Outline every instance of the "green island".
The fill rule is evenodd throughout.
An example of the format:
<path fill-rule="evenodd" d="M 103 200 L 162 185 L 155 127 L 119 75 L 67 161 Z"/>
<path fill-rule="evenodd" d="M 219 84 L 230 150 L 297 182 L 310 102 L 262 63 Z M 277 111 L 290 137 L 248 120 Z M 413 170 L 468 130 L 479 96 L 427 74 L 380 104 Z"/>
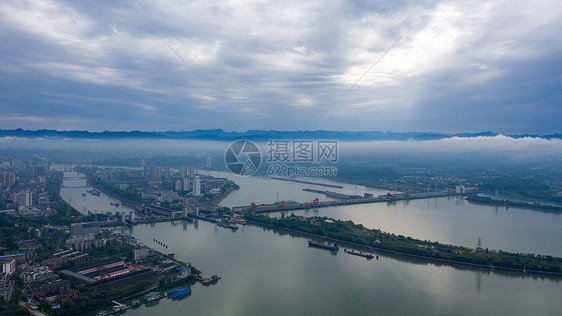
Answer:
<path fill-rule="evenodd" d="M 506 200 L 496 200 L 489 197 L 482 196 L 473 196 L 467 196 L 466 201 L 477 204 L 500 205 L 510 207 L 508 206 L 523 208 L 535 209 L 539 210 L 552 211 L 562 212 L 562 207 L 554 205 L 549 205 L 536 203 L 522 202 L 517 202 Z"/>
<path fill-rule="evenodd" d="M 545 255 L 514 253 L 498 250 L 478 249 L 442 244 L 437 242 L 425 241 L 381 231 L 377 229 L 369 229 L 360 224 L 355 224 L 354 222 L 337 220 L 326 217 L 306 217 L 291 215 L 287 217 L 275 218 L 263 215 L 246 215 L 245 218 L 249 223 L 308 234 L 335 242 L 341 242 L 370 247 L 374 250 L 425 258 L 437 261 L 496 269 L 510 270 L 531 273 L 543 273 L 562 276 L 562 258 Z"/>

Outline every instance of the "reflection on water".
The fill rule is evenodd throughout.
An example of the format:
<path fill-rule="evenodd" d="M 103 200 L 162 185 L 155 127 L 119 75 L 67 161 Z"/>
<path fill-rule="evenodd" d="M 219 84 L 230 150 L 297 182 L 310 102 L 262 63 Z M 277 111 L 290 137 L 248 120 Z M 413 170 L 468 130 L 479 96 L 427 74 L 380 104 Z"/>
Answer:
<path fill-rule="evenodd" d="M 439 198 L 364 204 L 285 212 L 285 215 L 324 216 L 345 220 L 351 220 L 369 227 L 424 240 L 429 240 L 475 248 L 479 237 L 483 242 L 484 248 L 520 252 L 562 256 L 562 248 L 559 241 L 562 240 L 562 214 L 510 207 L 509 208 L 468 203 L 463 197 Z M 224 172 L 210 172 L 211 175 L 225 177 L 239 184 L 240 190 L 234 192 L 221 203 L 225 206 L 248 205 L 253 202 L 260 204 L 275 202 L 278 191 L 281 200 L 293 200 L 301 202 L 311 201 L 315 198 L 327 200 L 326 195 L 302 191 L 303 187 L 324 190 L 329 189 L 324 187 L 257 177 L 243 177 Z M 343 189 L 336 191 L 348 194 L 358 194 L 371 193 L 377 195 L 386 193 L 387 191 L 331 181 L 314 179 L 332 184 L 343 185 Z M 269 213 L 273 216 L 279 216 L 283 213 Z"/>
<path fill-rule="evenodd" d="M 307 216 L 325 216 L 338 219 L 354 221 L 370 228 L 377 228 L 387 232 L 409 236 L 420 239 L 475 248 L 478 238 L 482 238 L 483 248 L 520 252 L 562 256 L 562 248 L 559 241 L 562 240 L 562 214 L 558 213 L 538 212 L 528 209 L 514 208 L 499 208 L 492 206 L 472 204 L 460 197 L 447 197 L 430 199 L 364 204 L 321 208 L 319 209 L 269 213 L 270 216 L 287 216 L 291 214 Z"/>
<path fill-rule="evenodd" d="M 235 232 L 196 220 L 192 223 L 178 221 L 119 228 L 123 233 L 130 233 L 149 246 L 159 250 L 153 239 L 160 240 L 170 247 L 165 251 L 175 253 L 178 259 L 192 263 L 209 275 L 215 273 L 223 277 L 217 285 L 206 287 L 196 284 L 189 300 L 179 301 L 164 300 L 152 307 L 143 306 L 125 313 L 131 315 L 203 314 L 236 315 L 271 314 L 273 310 L 283 314 L 339 315 L 344 314 L 455 314 L 459 315 L 488 314 L 553 314 L 562 309 L 559 297 L 562 287 L 560 280 L 520 274 L 441 265 L 418 259 L 384 255 L 379 254 L 380 260 L 368 260 L 341 252 L 336 253 L 308 247 L 307 239 L 286 232 L 245 225 Z M 509 250 L 531 249 L 536 252 L 561 254 L 560 244 L 562 228 L 561 215 L 514 208 L 509 209 L 471 204 L 459 198 L 433 199 L 367 204 L 300 211 L 294 213 L 307 216 L 325 216 L 353 220 L 366 226 L 415 237 L 474 247 L 479 236 L 486 247 Z M 309 185 L 248 177 L 242 178 L 223 173 L 240 185 L 241 189 L 223 201 L 224 205 L 239 205 L 252 202 L 274 202 L 278 191 L 281 199 L 303 201 L 322 196 L 301 190 Z M 81 193 L 90 189 L 84 186 L 85 180 L 67 178 L 60 193 L 79 209 L 78 200 L 88 210 L 113 210 L 108 202 L 115 201 L 104 195 L 99 198 L 88 195 L 82 200 Z M 355 194 L 355 186 L 344 185 L 343 192 Z M 371 189 L 357 187 L 359 195 Z M 370 190 L 383 195 L 384 191 Z M 72 178 L 80 175 L 68 173 Z"/>
<path fill-rule="evenodd" d="M 561 306 L 558 294 L 562 289 L 560 280 L 510 273 L 434 264 L 425 260 L 379 254 L 379 260 L 370 260 L 346 254 L 342 251 L 335 253 L 326 250 L 308 247 L 307 238 L 281 231 L 252 226 L 244 226 L 235 232 L 217 227 L 207 222 L 195 221 L 183 225 L 168 223 L 157 223 L 153 225 L 141 225 L 124 229 L 151 247 L 155 247 L 153 237 L 169 245 L 169 252 L 173 252 L 181 260 L 191 262 L 207 274 L 218 274 L 223 278 L 215 285 L 207 288 L 197 283 L 189 300 L 179 302 L 164 300 L 157 306 L 140 308 L 126 313 L 132 315 L 181 314 L 187 311 L 191 314 L 247 315 L 270 314 L 274 311 L 284 314 L 338 315 L 347 314 L 405 314 L 409 315 L 442 314 L 472 315 L 477 314 L 512 314 L 516 315 L 556 313 Z"/>

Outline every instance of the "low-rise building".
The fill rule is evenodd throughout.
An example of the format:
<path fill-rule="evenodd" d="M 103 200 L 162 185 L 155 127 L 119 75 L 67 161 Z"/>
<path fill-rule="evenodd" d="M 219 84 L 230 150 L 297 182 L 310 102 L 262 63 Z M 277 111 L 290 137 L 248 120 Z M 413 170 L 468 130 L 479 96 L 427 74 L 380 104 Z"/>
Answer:
<path fill-rule="evenodd" d="M 53 254 L 50 258 L 43 261 L 43 264 L 52 268 L 58 268 L 64 264 L 71 262 L 71 263 L 80 264 L 87 262 L 89 255 L 86 253 L 82 253 L 78 251 L 71 252 L 67 250 L 67 251 L 57 253 Z"/>
<path fill-rule="evenodd" d="M 38 265 L 34 265 L 25 270 L 22 274 L 23 281 L 26 286 L 34 286 L 32 285 L 55 279 L 55 275 L 51 269 L 46 266 Z"/>
<path fill-rule="evenodd" d="M 36 299 L 44 298 L 50 295 L 63 295 L 71 291 L 71 282 L 68 280 L 57 279 L 55 280 L 50 280 L 43 282 L 39 283 L 29 287 L 27 291 L 29 296 Z"/>

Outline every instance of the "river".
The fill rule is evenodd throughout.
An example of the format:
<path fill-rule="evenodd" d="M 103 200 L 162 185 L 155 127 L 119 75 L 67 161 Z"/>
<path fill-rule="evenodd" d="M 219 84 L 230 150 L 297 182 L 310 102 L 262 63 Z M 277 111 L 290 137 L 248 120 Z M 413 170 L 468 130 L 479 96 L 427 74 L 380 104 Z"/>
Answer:
<path fill-rule="evenodd" d="M 283 213 L 308 216 L 324 216 L 345 220 L 351 220 L 370 228 L 377 228 L 387 232 L 409 236 L 419 239 L 475 248 L 480 237 L 484 248 L 517 252 L 562 256 L 562 213 L 541 211 L 512 207 L 494 206 L 468 203 L 463 197 L 437 198 L 403 201 L 374 203 L 322 208 L 315 210 L 306 210 L 270 213 L 270 216 L 279 216 Z M 240 190 L 234 192 L 221 203 L 226 206 L 248 205 L 252 202 L 261 203 L 275 202 L 276 192 L 280 192 L 280 199 L 290 199 L 302 202 L 310 201 L 316 198 L 327 200 L 326 195 L 302 191 L 303 188 L 336 191 L 349 194 L 358 194 L 371 193 L 376 195 L 388 193 L 386 191 L 320 179 L 315 181 L 322 181 L 329 184 L 341 185 L 344 189 L 337 189 L 299 183 L 252 177 L 241 177 L 226 173 L 211 173 L 211 175 L 225 177 L 235 182 L 240 186 Z"/>
<path fill-rule="evenodd" d="M 441 265 L 407 258 L 379 254 L 379 260 L 370 260 L 345 254 L 341 249 L 336 255 L 323 249 L 309 248 L 305 238 L 253 226 L 245 226 L 234 232 L 205 222 L 184 223 L 180 221 L 141 225 L 119 230 L 131 234 L 157 250 L 175 253 L 178 259 L 192 263 L 208 275 L 217 274 L 223 278 L 216 284 L 208 287 L 198 284 L 192 285 L 193 295 L 179 301 L 163 300 L 153 306 L 143 306 L 126 312 L 127 315 L 163 315 L 196 314 L 221 315 L 295 315 L 300 314 L 323 315 L 363 314 L 436 315 L 447 314 L 468 315 L 481 314 L 546 315 L 559 313 L 562 308 L 562 280 L 558 278 L 545 278 L 505 272 L 495 272 Z M 414 237 L 474 247 L 478 236 L 482 238 L 484 246 L 489 248 L 561 255 L 562 215 L 523 209 L 473 205 L 459 198 L 440 198 L 436 199 L 358 205 L 295 212 L 302 215 L 320 215 L 353 220 L 364 225 Z M 279 199 L 303 201 L 316 197 L 327 199 L 316 194 L 302 191 L 305 187 L 328 189 L 305 184 L 250 177 L 240 177 L 220 173 L 240 184 L 240 190 L 232 194 L 222 202 L 226 206 L 275 201 L 279 192 Z M 381 194 L 385 191 L 344 184 L 343 192 L 361 194 L 365 191 Z M 168 245 L 169 249 L 159 249 L 153 237 Z M 68 190 L 66 179 L 60 194 Z M 95 203 L 86 209 L 96 208 Z M 77 205 L 72 197 L 72 206 Z"/>
<path fill-rule="evenodd" d="M 122 202 L 101 192 L 98 197 L 87 192 L 94 188 L 87 184 L 86 177 L 78 172 L 66 171 L 63 177 L 63 182 L 60 193 L 62 199 L 68 203 L 84 215 L 88 215 L 88 212 L 102 214 L 121 212 L 129 213 L 129 211 L 133 211 L 133 209 L 122 204 Z M 115 206 L 115 202 L 119 204 L 119 206 Z M 114 202 L 114 205 L 109 204 Z"/>

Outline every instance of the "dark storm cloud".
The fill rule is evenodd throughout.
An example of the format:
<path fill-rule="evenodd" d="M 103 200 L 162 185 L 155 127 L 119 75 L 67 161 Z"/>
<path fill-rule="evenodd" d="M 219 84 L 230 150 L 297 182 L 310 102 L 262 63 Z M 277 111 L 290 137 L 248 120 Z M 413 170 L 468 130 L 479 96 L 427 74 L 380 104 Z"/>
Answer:
<path fill-rule="evenodd" d="M 228 130 L 263 129 L 311 129 L 313 122 L 328 108 L 411 26 L 409 33 L 333 110 L 320 120 L 316 128 L 344 130 L 496 131 L 510 133 L 559 133 L 561 71 L 560 58 L 562 50 L 557 32 L 562 26 L 562 15 L 555 1 L 530 2 L 497 0 L 466 3 L 435 1 L 270 2 L 266 1 L 199 2 L 139 1 L 132 3 L 108 1 L 84 2 L 66 1 L 5 1 L 0 4 L 0 128 L 39 128 L 108 130 L 181 130 L 223 128 Z M 237 116 L 181 61 L 153 31 L 157 33 L 224 98 L 235 111 Z"/>

